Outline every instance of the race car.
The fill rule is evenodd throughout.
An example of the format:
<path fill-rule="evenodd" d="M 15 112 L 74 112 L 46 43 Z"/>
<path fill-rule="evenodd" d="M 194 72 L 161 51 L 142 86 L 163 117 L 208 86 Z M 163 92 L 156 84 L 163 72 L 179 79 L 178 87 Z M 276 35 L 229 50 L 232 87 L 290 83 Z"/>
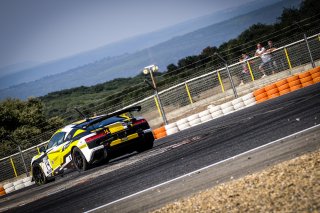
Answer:
<path fill-rule="evenodd" d="M 122 154 L 135 151 L 142 152 L 152 148 L 154 143 L 154 139 L 151 128 L 146 120 L 140 117 L 133 117 L 132 112 L 141 110 L 141 106 L 136 106 L 110 114 L 97 116 L 90 118 L 86 118 L 80 121 L 70 124 L 55 132 L 49 141 L 46 147 L 42 147 L 39 154 L 33 157 L 31 161 L 31 170 L 33 178 L 38 185 L 44 184 L 53 179 L 57 175 L 62 174 L 67 168 L 74 167 L 79 171 L 85 171 L 93 164 L 99 162 L 106 162 L 113 157 Z"/>

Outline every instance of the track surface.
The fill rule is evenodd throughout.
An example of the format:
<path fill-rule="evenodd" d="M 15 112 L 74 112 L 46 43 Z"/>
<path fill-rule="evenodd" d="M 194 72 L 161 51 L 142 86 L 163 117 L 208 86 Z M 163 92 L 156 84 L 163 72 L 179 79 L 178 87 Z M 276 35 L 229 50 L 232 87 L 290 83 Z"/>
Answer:
<path fill-rule="evenodd" d="M 42 193 L 43 198 L 19 207 L 9 209 L 11 212 L 77 212 L 86 211 L 172 179 L 203 167 L 239 154 L 320 123 L 320 84 L 316 84 L 309 87 L 225 116 L 157 141 L 153 150 L 142 154 L 130 155 L 112 162 L 108 165 L 101 166 L 80 174 L 76 172 L 72 173 L 49 184 L 41 187 L 32 187 L 26 190 L 9 195 L 0 201 L 1 209 L 34 197 Z M 80 179 L 82 180 L 71 187 L 59 188 L 60 184 L 73 182 Z M 61 192 L 55 192 L 58 187 Z M 109 167 L 115 169 L 108 171 Z"/>

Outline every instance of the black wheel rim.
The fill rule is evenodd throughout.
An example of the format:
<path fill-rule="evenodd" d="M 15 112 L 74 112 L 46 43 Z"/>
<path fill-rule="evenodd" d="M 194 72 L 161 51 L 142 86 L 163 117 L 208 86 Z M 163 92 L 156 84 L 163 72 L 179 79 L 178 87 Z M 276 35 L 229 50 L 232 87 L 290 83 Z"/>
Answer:
<path fill-rule="evenodd" d="M 74 159 L 75 165 L 78 169 L 82 169 L 83 167 L 83 160 L 81 154 L 79 152 L 75 151 L 74 154 Z"/>

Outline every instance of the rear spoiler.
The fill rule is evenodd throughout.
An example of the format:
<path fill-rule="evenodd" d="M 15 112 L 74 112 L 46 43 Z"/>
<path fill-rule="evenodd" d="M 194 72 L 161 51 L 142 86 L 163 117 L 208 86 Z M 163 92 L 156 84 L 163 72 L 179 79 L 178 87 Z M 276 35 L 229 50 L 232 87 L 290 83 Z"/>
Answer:
<path fill-rule="evenodd" d="M 106 119 L 112 117 L 123 114 L 129 112 L 137 112 L 141 111 L 141 106 L 135 106 L 121 110 L 105 115 L 102 116 L 97 119 L 87 122 L 89 123 L 85 126 L 87 127 L 100 122 L 101 121 Z"/>

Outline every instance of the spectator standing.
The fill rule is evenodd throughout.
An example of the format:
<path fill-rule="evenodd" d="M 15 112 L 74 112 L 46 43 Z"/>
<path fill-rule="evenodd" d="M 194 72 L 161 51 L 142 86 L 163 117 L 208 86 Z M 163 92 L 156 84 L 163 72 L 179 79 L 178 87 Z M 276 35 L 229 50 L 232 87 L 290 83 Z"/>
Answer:
<path fill-rule="evenodd" d="M 240 81 L 241 81 L 239 85 L 240 86 L 246 84 L 244 83 L 246 79 L 250 76 L 250 72 L 247 64 L 247 59 L 248 61 L 249 57 L 247 54 L 243 53 L 240 58 L 239 61 L 242 62 L 242 70 L 240 74 Z"/>
<path fill-rule="evenodd" d="M 268 53 L 267 52 L 265 48 L 259 43 L 257 45 L 257 49 L 255 55 L 255 56 L 259 56 L 261 58 L 262 62 L 259 66 L 259 69 L 262 74 L 263 74 L 262 77 L 263 78 L 267 76 L 265 72 L 265 68 L 266 66 L 270 66 L 271 60 L 271 55 Z"/>
<path fill-rule="evenodd" d="M 278 71 L 277 61 L 275 60 L 274 51 L 277 49 L 274 46 L 272 41 L 270 39 L 268 42 L 268 47 L 267 51 L 270 55 L 271 59 L 271 64 L 273 68 L 272 74 L 273 72 L 273 74 L 277 71 Z"/>

